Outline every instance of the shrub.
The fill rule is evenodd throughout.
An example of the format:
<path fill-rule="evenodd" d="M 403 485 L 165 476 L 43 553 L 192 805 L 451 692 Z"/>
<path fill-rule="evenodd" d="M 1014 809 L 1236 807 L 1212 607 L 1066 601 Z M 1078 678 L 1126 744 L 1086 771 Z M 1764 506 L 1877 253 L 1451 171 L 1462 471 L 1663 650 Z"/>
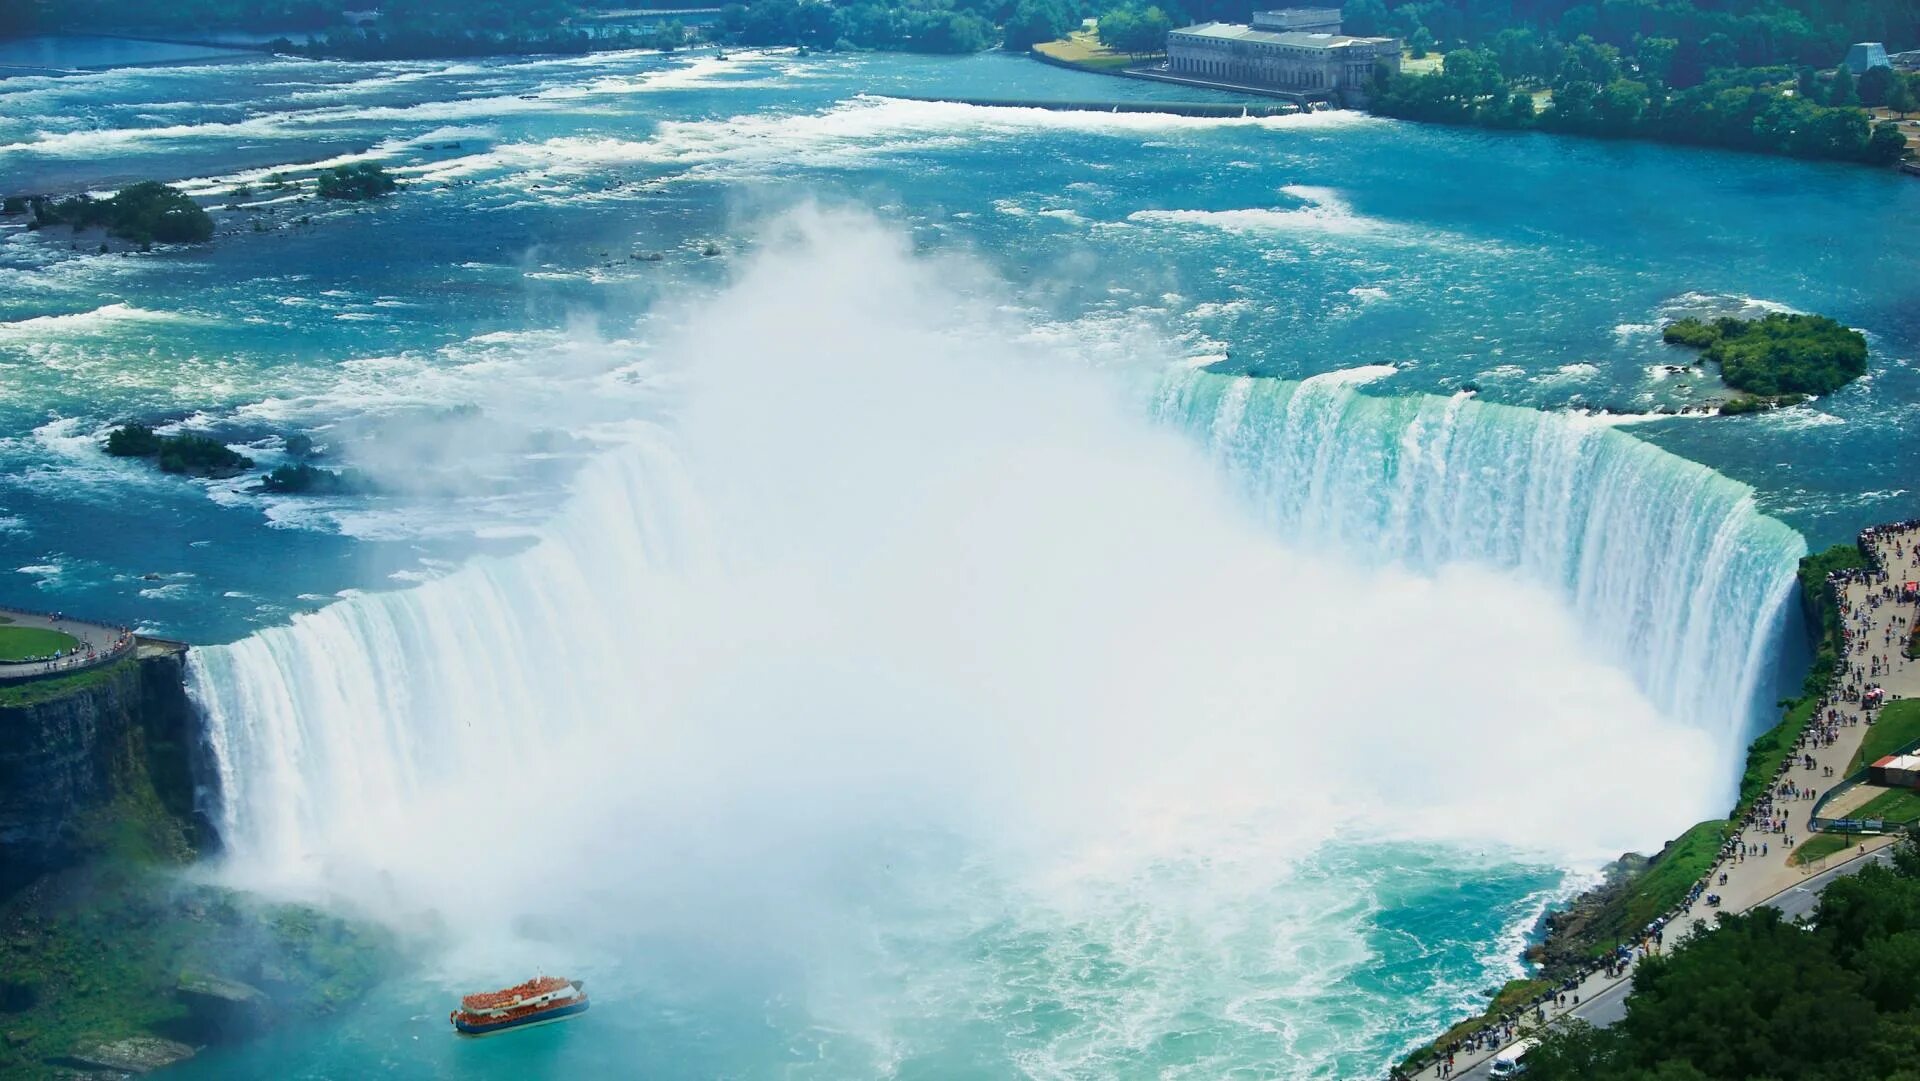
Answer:
<path fill-rule="evenodd" d="M 377 163 L 365 162 L 349 166 L 339 166 L 318 174 L 317 193 L 322 198 L 350 201 L 368 201 L 393 193 L 398 189 L 398 182 Z"/>
<path fill-rule="evenodd" d="M 107 454 L 118 457 L 148 457 L 159 453 L 161 441 L 149 426 L 135 423 L 126 425 L 111 432 L 106 445 Z"/>

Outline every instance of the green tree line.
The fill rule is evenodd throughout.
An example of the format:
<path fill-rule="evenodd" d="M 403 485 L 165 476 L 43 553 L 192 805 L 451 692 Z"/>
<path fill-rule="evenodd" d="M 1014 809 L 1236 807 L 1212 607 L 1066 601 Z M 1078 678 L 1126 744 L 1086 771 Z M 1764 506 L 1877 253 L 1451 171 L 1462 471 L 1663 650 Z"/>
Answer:
<path fill-rule="evenodd" d="M 1527 31 L 1503 31 L 1485 46 L 1449 51 L 1438 74 L 1383 76 L 1370 107 L 1381 114 L 1421 120 L 1720 146 L 1800 157 L 1887 163 L 1900 159 L 1905 140 L 1893 123 L 1874 124 L 1858 106 L 1857 89 L 1837 77 L 1825 85 L 1814 75 L 1785 68 L 1716 69 L 1702 82 L 1684 88 L 1668 81 L 1678 48 L 1672 40 L 1642 41 L 1634 58 L 1624 57 L 1618 49 L 1586 35 L 1566 45 Z M 1914 88 L 1903 78 L 1896 92 L 1889 81 L 1885 93 L 1905 98 Z M 1551 102 L 1536 110 L 1535 90 L 1551 90 Z"/>
<path fill-rule="evenodd" d="M 1627 1081 L 1744 1081 L 1793 1078 L 1797 1081 L 1920 1081 L 1920 849 L 1910 837 L 1896 845 L 1891 866 L 1871 866 L 1827 885 L 1811 923 L 1792 923 L 1771 907 L 1720 917 L 1718 925 L 1641 962 L 1635 973 L 1623 1020 L 1604 1030 L 1577 1024 L 1556 1027 L 1526 1056 L 1527 1081 L 1585 1081 L 1596 1077 Z"/>

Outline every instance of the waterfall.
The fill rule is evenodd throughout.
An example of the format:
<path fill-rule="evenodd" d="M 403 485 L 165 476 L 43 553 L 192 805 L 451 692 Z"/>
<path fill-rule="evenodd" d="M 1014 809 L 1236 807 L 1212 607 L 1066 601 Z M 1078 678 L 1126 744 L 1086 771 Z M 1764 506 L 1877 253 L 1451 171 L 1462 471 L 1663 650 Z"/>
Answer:
<path fill-rule="evenodd" d="M 1371 563 L 1398 562 L 1425 571 L 1459 560 L 1511 571 L 1564 597 L 1596 650 L 1628 672 L 1661 710 L 1734 746 L 1745 739 L 1779 645 L 1784 610 L 1805 545 L 1797 532 L 1758 511 L 1750 487 L 1584 416 L 1535 411 L 1455 397 L 1367 395 L 1331 377 L 1288 382 L 1189 371 L 1167 377 L 1155 405 L 1160 418 L 1200 439 L 1263 518 L 1283 537 L 1306 543 L 1338 546 Z"/>
<path fill-rule="evenodd" d="M 672 673 L 638 660 L 667 654 L 710 608 L 752 613 L 758 599 L 713 601 L 730 572 L 703 515 L 712 500 L 686 468 L 669 432 L 606 455 L 584 473 L 566 510 L 534 547 L 512 558 L 478 560 L 446 578 L 406 590 L 356 596 L 231 644 L 194 651 L 190 686 L 206 717 L 224 796 L 220 827 L 237 861 L 298 873 L 300 861 L 380 837 L 407 816 L 443 815 L 454 829 L 485 813 L 485 800 L 532 784 L 522 772 L 578 727 L 605 741 L 639 728 L 669 694 Z M 1743 742 L 1803 544 L 1795 532 L 1755 511 L 1751 490 L 1702 466 L 1580 417 L 1428 396 L 1374 397 L 1324 379 L 1296 383 L 1181 372 L 1158 386 L 1158 419 L 1197 438 L 1272 531 L 1304 547 L 1337 547 L 1361 565 L 1400 564 L 1422 573 L 1459 561 L 1498 569 L 1556 593 L 1575 615 L 1588 649 L 1631 678 L 1662 713 L 1707 735 L 1722 757 Z M 484 826 L 495 833 L 520 828 L 510 817 Z M 644 746 L 606 752 L 647 757 Z"/>

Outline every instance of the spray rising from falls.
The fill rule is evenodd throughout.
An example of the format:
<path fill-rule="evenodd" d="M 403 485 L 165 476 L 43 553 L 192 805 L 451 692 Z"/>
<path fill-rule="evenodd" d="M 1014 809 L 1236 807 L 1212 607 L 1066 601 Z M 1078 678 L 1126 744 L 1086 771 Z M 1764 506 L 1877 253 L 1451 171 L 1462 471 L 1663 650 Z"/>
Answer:
<path fill-rule="evenodd" d="M 225 834 L 235 875 L 276 888 L 342 896 L 382 912 L 438 912 L 465 953 L 537 940 L 539 963 L 576 972 L 584 959 L 622 958 L 622 980 L 688 955 L 676 978 L 793 959 L 793 977 L 770 991 L 891 1062 L 968 1029 L 1007 1033 L 991 1072 L 1102 1076 L 1186 1046 L 1196 1017 L 1208 1019 L 1206 1077 L 1245 1067 L 1282 1076 L 1353 1076 L 1383 1062 L 1401 1026 L 1485 985 L 1470 955 L 1410 994 L 1350 975 L 1389 961 L 1372 920 L 1440 866 L 1531 881 L 1470 918 L 1523 926 L 1560 866 L 1589 866 L 1719 811 L 1734 738 L 1725 702 L 1707 723 L 1674 707 L 1751 683 L 1751 659 L 1727 668 L 1697 636 L 1717 628 L 1743 656 L 1779 605 L 1792 537 L 1752 515 L 1737 487 L 1653 449 L 1558 418 L 1423 399 L 1381 403 L 1344 389 L 1177 376 L 1154 424 L 1129 385 L 1033 345 L 976 267 L 917 255 L 869 220 L 801 216 L 776 225 L 749 267 L 659 345 L 666 420 L 583 471 L 567 509 L 532 548 L 402 592 L 358 596 L 194 658 L 193 679 L 223 773 Z M 1089 956 L 1111 958 L 1111 986 L 1087 975 Z M 1209 437 L 1221 470 L 1180 426 Z"/>
<path fill-rule="evenodd" d="M 1633 673 L 1642 690 L 1669 715 L 1700 728 L 1731 749 L 1745 738 L 1779 648 L 1784 612 L 1804 543 L 1795 531 L 1757 511 L 1751 488 L 1588 418 L 1433 396 L 1375 397 L 1357 392 L 1334 376 L 1296 383 L 1183 372 L 1169 377 L 1158 398 L 1159 415 L 1202 438 L 1248 498 L 1282 535 L 1301 542 L 1342 545 L 1374 561 L 1399 561 L 1424 570 L 1463 560 L 1513 571 L 1563 596 L 1594 646 Z"/>

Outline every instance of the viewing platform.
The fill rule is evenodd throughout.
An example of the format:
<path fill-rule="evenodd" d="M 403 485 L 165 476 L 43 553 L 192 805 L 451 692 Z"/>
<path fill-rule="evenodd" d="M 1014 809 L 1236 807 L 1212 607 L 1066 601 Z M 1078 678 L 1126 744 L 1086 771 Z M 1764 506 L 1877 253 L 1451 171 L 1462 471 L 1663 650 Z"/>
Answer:
<path fill-rule="evenodd" d="M 137 635 L 131 628 L 70 618 L 61 613 L 45 613 L 0 606 L 0 658 L 0 686 L 56 677 L 104 665 L 138 653 L 145 655 L 150 651 L 175 652 L 186 649 L 185 644 Z"/>

